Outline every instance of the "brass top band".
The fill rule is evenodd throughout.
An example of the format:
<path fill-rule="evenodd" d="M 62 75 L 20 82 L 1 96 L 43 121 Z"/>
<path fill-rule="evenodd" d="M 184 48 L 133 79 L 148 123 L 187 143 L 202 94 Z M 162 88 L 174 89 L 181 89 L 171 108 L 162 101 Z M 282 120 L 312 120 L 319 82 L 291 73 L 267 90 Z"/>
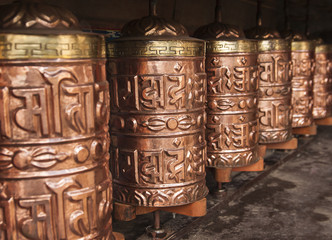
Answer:
<path fill-rule="evenodd" d="M 250 53 L 257 52 L 258 48 L 257 47 L 257 41 L 255 40 L 212 40 L 207 42 L 207 45 L 206 50 L 208 54 L 229 53 Z"/>
<path fill-rule="evenodd" d="M 282 39 L 270 39 L 266 40 L 259 40 L 258 43 L 258 50 L 259 52 L 272 51 L 290 51 L 290 42 L 286 40 Z"/>
<path fill-rule="evenodd" d="M 332 45 L 324 44 L 320 45 L 317 45 L 315 48 L 315 53 L 327 53 L 332 51 Z"/>
<path fill-rule="evenodd" d="M 183 40 L 149 40 L 145 41 L 139 40 L 129 40 L 127 41 L 115 41 L 107 43 L 107 56 L 110 57 L 182 57 L 190 57 L 205 56 L 205 41 Z"/>
<path fill-rule="evenodd" d="M 8 34 L 0 33 L 0 59 L 12 60 L 19 59 L 75 59 L 98 58 L 105 58 L 105 48 L 104 39 L 102 36 L 93 34 L 84 34 L 66 35 L 62 34 L 56 35 L 38 35 Z"/>
<path fill-rule="evenodd" d="M 291 50 L 294 51 L 313 51 L 315 50 L 315 46 L 314 41 L 292 41 L 291 46 Z"/>

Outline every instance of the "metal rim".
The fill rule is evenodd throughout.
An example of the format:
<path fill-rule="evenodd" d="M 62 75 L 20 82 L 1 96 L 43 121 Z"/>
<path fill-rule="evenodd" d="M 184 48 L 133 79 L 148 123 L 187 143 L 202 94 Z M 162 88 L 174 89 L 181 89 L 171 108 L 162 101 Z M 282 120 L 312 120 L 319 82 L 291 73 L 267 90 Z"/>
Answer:
<path fill-rule="evenodd" d="M 206 49 L 207 53 L 235 53 L 254 53 L 258 51 L 257 41 L 255 40 L 212 40 L 207 42 L 207 45 Z"/>
<path fill-rule="evenodd" d="M 30 59 L 74 59 L 97 58 L 105 58 L 105 45 L 103 36 L 95 34 L 61 34 L 39 35 L 17 34 L 10 34 L 0 33 L 0 59 L 3 60 Z"/>
<path fill-rule="evenodd" d="M 205 56 L 205 42 L 200 40 L 142 40 L 131 40 L 123 41 L 117 40 L 112 42 L 107 43 L 107 56 L 110 57 L 183 57 L 190 57 Z"/>
<path fill-rule="evenodd" d="M 313 51 L 315 50 L 315 46 L 314 41 L 292 41 L 291 46 L 291 50 L 294 51 Z"/>
<path fill-rule="evenodd" d="M 259 52 L 270 51 L 289 51 L 290 49 L 290 42 L 286 40 L 282 39 L 268 39 L 266 40 L 259 40 L 258 43 L 258 50 Z"/>

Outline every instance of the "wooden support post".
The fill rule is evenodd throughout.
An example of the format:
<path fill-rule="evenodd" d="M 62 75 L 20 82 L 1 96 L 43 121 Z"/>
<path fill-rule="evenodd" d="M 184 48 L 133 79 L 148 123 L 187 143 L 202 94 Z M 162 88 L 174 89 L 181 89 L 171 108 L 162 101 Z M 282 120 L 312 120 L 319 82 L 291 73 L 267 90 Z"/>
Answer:
<path fill-rule="evenodd" d="M 237 172 L 241 172 L 243 171 L 248 172 L 259 171 L 263 171 L 264 169 L 264 158 L 260 157 L 260 159 L 255 163 L 247 166 L 241 167 L 237 167 L 232 169 L 232 171 Z"/>
<path fill-rule="evenodd" d="M 266 145 L 260 144 L 259 146 L 258 153 L 259 157 L 264 158 L 265 157 L 267 148 Z"/>
<path fill-rule="evenodd" d="M 190 204 L 180 206 L 168 207 L 152 207 L 134 206 L 127 204 L 119 203 L 115 202 L 114 205 L 113 215 L 114 219 L 122 221 L 129 221 L 135 219 L 137 215 L 141 215 L 157 211 L 164 211 L 194 217 L 198 217 L 206 215 L 207 203 L 206 198 L 202 199 Z"/>
<path fill-rule="evenodd" d="M 136 207 L 131 205 L 115 202 L 114 201 L 113 210 L 113 215 L 114 219 L 122 221 L 130 221 L 136 218 Z"/>
<path fill-rule="evenodd" d="M 200 200 L 193 203 L 181 206 L 171 207 L 161 208 L 161 210 L 182 215 L 194 217 L 200 217 L 206 215 L 207 209 L 207 202 L 206 198 L 204 198 Z"/>
<path fill-rule="evenodd" d="M 117 240 L 125 240 L 124 235 L 120 233 L 116 232 L 113 232 L 114 239 Z"/>
<path fill-rule="evenodd" d="M 327 117 L 322 119 L 315 119 L 315 124 L 317 125 L 328 126 L 332 126 L 332 116 L 329 116 L 331 117 Z"/>
<path fill-rule="evenodd" d="M 285 142 L 277 143 L 266 144 L 267 149 L 277 149 L 288 150 L 292 150 L 297 149 L 298 145 L 298 139 L 294 137 L 290 140 Z"/>
<path fill-rule="evenodd" d="M 293 134 L 302 135 L 316 135 L 317 133 L 317 126 L 314 124 L 310 125 L 312 126 L 305 127 L 293 128 Z"/>
<path fill-rule="evenodd" d="M 215 178 L 216 182 L 220 183 L 229 182 L 231 181 L 231 176 L 232 168 L 215 168 Z"/>

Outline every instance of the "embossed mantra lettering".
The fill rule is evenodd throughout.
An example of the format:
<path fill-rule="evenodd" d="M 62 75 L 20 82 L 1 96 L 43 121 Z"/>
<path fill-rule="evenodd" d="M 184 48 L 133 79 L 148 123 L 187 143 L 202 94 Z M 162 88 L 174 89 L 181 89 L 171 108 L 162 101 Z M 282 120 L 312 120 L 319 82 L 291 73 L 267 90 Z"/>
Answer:
<path fill-rule="evenodd" d="M 258 121 L 257 117 L 255 113 L 257 108 L 258 76 L 256 61 L 256 55 L 248 53 L 241 56 L 226 54 L 227 55 L 211 56 L 207 56 L 208 94 L 208 101 L 206 133 L 206 137 L 208 145 L 207 152 L 208 157 L 206 166 L 219 168 L 230 167 L 243 166 L 251 164 L 257 161 L 257 148 L 258 138 L 257 140 L 258 129 L 257 125 Z"/>
<path fill-rule="evenodd" d="M 208 80 L 208 94 L 220 94 L 225 92 L 234 90 L 238 92 L 244 93 L 250 91 L 256 90 L 258 86 L 257 83 L 257 66 L 237 66 L 232 69 L 226 66 L 218 65 L 219 61 L 215 59 L 212 62 L 211 67 L 207 68 Z"/>
<path fill-rule="evenodd" d="M 87 234 L 91 233 L 96 230 L 98 224 L 103 224 L 106 215 L 111 216 L 110 207 L 106 212 L 104 208 L 111 204 L 111 182 L 107 180 L 99 185 L 91 188 L 82 188 L 78 182 L 69 177 L 56 182 L 49 181 L 45 183 L 49 190 L 49 194 L 34 196 L 30 196 L 27 198 L 19 198 L 14 201 L 12 197 L 7 199 L 2 196 L 0 198 L 0 235 L 1 239 L 17 239 L 17 231 L 20 231 L 21 234 L 28 239 L 68 239 L 68 230 L 72 231 L 76 235 L 82 237 Z M 74 207 L 75 211 L 71 212 L 65 210 L 69 205 Z"/>
<path fill-rule="evenodd" d="M 139 150 L 141 151 L 125 149 L 112 148 L 111 155 L 115 162 L 114 167 L 114 177 L 118 179 L 125 179 L 130 182 L 144 184 L 161 184 L 180 183 L 184 181 L 189 181 L 205 174 L 204 162 L 198 157 L 203 157 L 206 151 L 204 146 L 195 146 L 191 148 L 187 148 L 164 150 L 147 151 Z"/>
<path fill-rule="evenodd" d="M 204 110 L 206 95 L 206 77 L 201 56 L 194 59 L 182 57 L 179 61 L 173 58 L 157 59 L 142 58 L 128 59 L 110 59 L 109 64 L 109 78 L 111 86 L 111 118 L 110 122 L 111 136 L 111 163 L 114 180 L 114 200 L 134 205 L 149 206 L 173 206 L 187 204 L 198 200 L 205 196 L 207 192 L 205 185 L 206 142 L 203 137 L 206 120 Z"/>
<path fill-rule="evenodd" d="M 108 85 L 107 81 L 95 82 L 92 76 L 82 77 L 79 72 L 88 72 L 89 65 L 81 66 L 76 66 L 77 71 L 64 69 L 52 68 L 48 69 L 36 66 L 25 67 L 15 66 L 16 71 L 25 73 L 30 84 L 9 81 L 12 85 L 7 85 L 0 88 L 0 131 L 1 135 L 0 156 L 0 239 L 34 239 L 38 240 L 51 239 L 69 239 L 96 238 L 102 237 L 112 231 L 111 227 L 112 195 L 112 183 L 108 174 L 108 126 L 109 100 Z M 4 80 L 10 77 L 8 68 L 12 66 L 6 66 L 2 70 Z M 103 232 L 106 226 L 107 233 Z"/>
<path fill-rule="evenodd" d="M 292 120 L 293 118 L 292 125 L 294 127 L 303 127 L 311 125 L 313 118 L 312 109 L 313 111 L 313 82 L 314 60 L 314 55 L 313 51 L 306 50 L 308 51 L 293 51 L 292 54 L 293 69 L 292 88 L 292 101 L 293 111 Z"/>
<path fill-rule="evenodd" d="M 95 130 L 95 118 L 89 117 L 95 115 L 97 105 L 97 120 L 101 120 L 105 118 L 105 109 L 107 98 L 107 81 L 101 84 L 97 83 L 77 84 L 78 81 L 72 73 L 63 70 L 54 73 L 42 72 L 39 74 L 46 80 L 43 86 L 39 87 L 29 87 L 25 88 L 17 87 L 4 87 L 0 88 L 0 102 L 3 107 L 0 111 L 1 138 L 14 139 L 19 138 L 18 134 L 13 135 L 13 131 L 21 131 L 25 132 L 27 137 L 40 137 L 44 138 L 51 137 L 66 137 L 63 129 L 63 125 L 70 127 L 72 130 L 79 134 L 92 134 Z M 65 105 L 60 101 L 65 98 L 70 103 Z M 19 105 L 11 104 L 19 102 Z M 12 122 L 10 116 L 14 117 Z M 97 99 L 97 103 L 93 102 Z"/>
<path fill-rule="evenodd" d="M 271 60 L 273 61 L 265 62 L 260 62 L 260 66 L 259 71 L 260 81 L 268 83 L 278 83 L 286 82 L 288 81 L 289 69 L 289 62 L 284 60 L 283 57 L 279 56 L 275 56 L 274 58 L 272 55 Z"/>
<path fill-rule="evenodd" d="M 313 89 L 313 100 L 314 98 L 313 107 L 313 116 L 315 119 L 324 118 L 330 115 L 331 110 L 331 106 L 329 104 L 329 100 L 331 94 L 329 92 L 331 88 L 329 81 L 329 67 L 328 52 L 326 51 L 319 53 L 316 52 L 315 57 L 315 65 L 316 63 L 315 69 Z"/>
<path fill-rule="evenodd" d="M 205 76 L 201 74 L 195 74 L 195 78 L 186 80 L 185 75 L 181 74 L 182 75 L 147 75 L 125 76 L 119 75 L 111 78 L 113 92 L 111 96 L 113 101 L 111 101 L 113 109 L 121 109 L 123 108 L 131 110 L 146 110 L 167 109 L 167 107 L 175 107 L 175 109 L 184 109 L 189 105 L 203 103 L 205 94 L 203 88 Z"/>
<path fill-rule="evenodd" d="M 264 143 L 283 142 L 288 140 L 291 136 L 290 128 L 291 129 L 291 86 L 290 77 L 291 73 L 290 62 L 290 56 L 288 52 L 284 51 L 279 52 L 265 53 L 259 54 L 259 111 L 260 135 L 259 139 L 260 143 Z"/>

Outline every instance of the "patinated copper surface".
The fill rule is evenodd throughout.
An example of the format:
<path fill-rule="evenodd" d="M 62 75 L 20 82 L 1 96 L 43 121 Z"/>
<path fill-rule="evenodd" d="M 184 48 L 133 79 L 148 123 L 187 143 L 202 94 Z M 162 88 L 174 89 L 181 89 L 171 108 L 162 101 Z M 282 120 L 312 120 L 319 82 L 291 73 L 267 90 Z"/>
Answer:
<path fill-rule="evenodd" d="M 329 114 L 329 107 L 328 103 L 330 86 L 329 85 L 329 65 L 328 67 L 329 61 L 328 56 L 329 52 L 328 45 L 318 45 L 315 49 L 315 70 L 314 74 L 313 93 L 313 115 L 314 119 L 326 118 Z"/>
<path fill-rule="evenodd" d="M 124 203 L 141 206 L 156 206 L 160 207 L 184 205 L 202 199 L 207 193 L 205 182 L 206 147 L 205 136 L 205 123 L 206 79 L 204 57 L 204 41 L 188 37 L 187 33 L 183 26 L 177 23 L 169 22 L 154 15 L 156 10 L 152 7 L 150 16 L 128 23 L 122 30 L 122 37 L 108 44 L 108 79 L 111 85 L 111 168 L 114 179 L 114 200 Z"/>
<path fill-rule="evenodd" d="M 195 33 L 195 37 L 201 38 L 207 40 L 206 66 L 206 70 L 208 78 L 207 101 L 207 130 L 206 139 L 208 144 L 207 151 L 207 167 L 228 168 L 246 166 L 254 163 L 258 161 L 258 111 L 257 107 L 258 101 L 257 57 L 257 42 L 253 40 L 245 40 L 243 31 L 234 26 L 221 23 L 221 12 L 220 2 L 217 1 L 216 14 L 215 22 L 199 28 Z"/>
<path fill-rule="evenodd" d="M 35 2 L 25 2 L 1 7 L 0 24 L 1 28 L 0 39 L 0 131 L 0 239 L 113 239 L 111 222 L 112 202 L 112 184 L 108 168 L 109 152 L 108 120 L 109 112 L 109 100 L 108 85 L 105 74 L 105 51 L 102 37 L 95 35 L 86 35 L 77 31 L 75 36 L 72 31 L 78 28 L 78 22 L 72 14 L 64 10 Z M 63 35 L 57 34 L 60 29 Z"/>
<path fill-rule="evenodd" d="M 293 108 L 292 123 L 292 127 L 303 127 L 310 126 L 313 121 L 313 90 L 314 56 L 314 43 L 311 41 L 292 41 L 292 103 Z"/>

